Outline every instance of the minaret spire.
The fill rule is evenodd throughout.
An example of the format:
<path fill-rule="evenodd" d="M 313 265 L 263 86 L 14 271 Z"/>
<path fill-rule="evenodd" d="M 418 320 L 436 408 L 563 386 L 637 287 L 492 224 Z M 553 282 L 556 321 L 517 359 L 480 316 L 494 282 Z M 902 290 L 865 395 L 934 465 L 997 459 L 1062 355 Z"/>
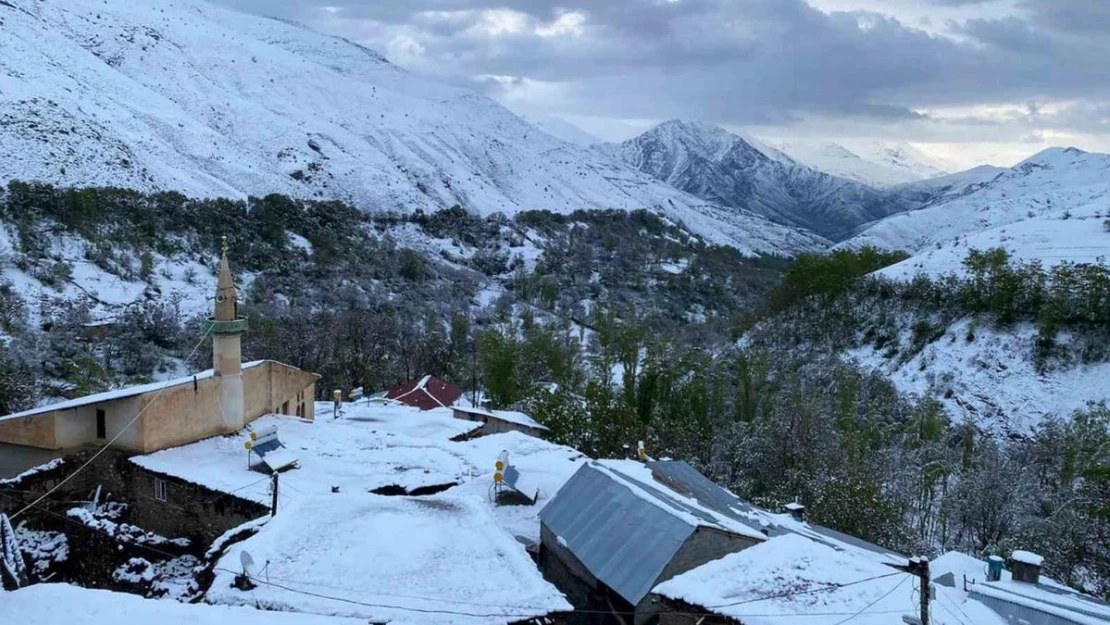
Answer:
<path fill-rule="evenodd" d="M 241 341 L 240 337 L 247 327 L 247 320 L 238 314 L 237 292 L 229 265 L 227 239 L 225 235 L 221 241 L 221 254 L 216 288 L 214 314 L 208 321 L 206 328 L 213 338 L 213 371 L 220 383 L 219 398 L 219 409 L 227 431 L 237 431 L 245 425 L 243 393 Z"/>

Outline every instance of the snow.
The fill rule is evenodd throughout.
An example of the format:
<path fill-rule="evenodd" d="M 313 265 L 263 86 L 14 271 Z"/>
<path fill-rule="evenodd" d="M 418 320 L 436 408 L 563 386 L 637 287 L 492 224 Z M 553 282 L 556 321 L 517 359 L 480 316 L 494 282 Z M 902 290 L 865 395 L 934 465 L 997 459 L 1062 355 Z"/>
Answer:
<path fill-rule="evenodd" d="M 549 135 L 579 146 L 588 146 L 599 143 L 601 139 L 580 128 L 571 122 L 560 117 L 547 117 L 531 121 L 532 124 Z"/>
<path fill-rule="evenodd" d="M 341 419 L 331 419 L 328 403 L 319 403 L 315 423 L 278 415 L 263 416 L 250 427 L 259 430 L 276 426 L 283 444 L 298 455 L 300 467 L 280 474 L 279 514 L 267 522 L 252 522 L 258 533 L 224 553 L 219 567 L 238 572 L 239 550 L 248 549 L 260 569 L 271 562 L 262 577 L 288 587 L 365 603 L 448 611 L 537 615 L 568 608 L 559 594 L 542 579 L 521 543 L 539 543 L 539 510 L 571 476 L 585 458 L 575 450 L 512 431 L 454 443 L 449 439 L 473 430 L 475 423 L 453 418 L 451 409 L 424 411 L 399 405 L 345 403 Z M 268 478 L 246 468 L 245 431 L 238 436 L 219 437 L 130 459 L 141 467 L 269 505 Z M 390 618 L 393 623 L 481 623 L 501 621 L 469 616 L 413 613 L 391 608 L 372 608 L 329 599 L 312 599 L 293 591 L 263 585 L 246 595 L 230 588 L 226 572 L 214 583 L 207 600 L 254 605 L 256 601 L 277 609 Z M 497 506 L 490 500 L 495 460 L 504 449 L 539 503 L 532 506 Z M 419 497 L 373 495 L 369 491 L 389 484 L 404 488 L 457 484 L 438 495 Z"/>
<path fill-rule="evenodd" d="M 902 249 L 916 256 L 899 268 L 888 268 L 888 275 L 909 275 L 922 269 L 931 274 L 954 266 L 953 258 L 966 256 L 967 249 L 1000 246 L 1012 249 L 1017 256 L 1027 259 L 1041 259 L 1050 264 L 1063 260 L 1081 261 L 1104 255 L 1110 250 L 1110 235 L 1101 232 L 1101 216 L 1110 214 L 1110 155 L 1083 152 L 1072 148 L 1063 149 L 1053 148 L 1040 153 L 982 182 L 973 184 L 924 208 L 888 217 L 840 245 L 844 247 L 872 246 L 889 249 Z"/>
<path fill-rule="evenodd" d="M 1110 605 L 1092 599 L 1042 574 L 1037 585 L 1014 581 L 1010 571 L 1002 570 L 1000 581 L 988 582 L 986 578 L 987 563 L 974 557 L 956 552 L 948 552 L 930 563 L 930 573 L 934 580 L 950 572 L 957 589 L 961 594 L 965 578 L 973 598 L 977 594 L 1029 607 L 1045 612 L 1058 615 L 1077 623 L 1088 623 L 1096 625 L 1110 620 Z M 1027 558 L 1030 552 L 1015 551 L 1010 557 Z"/>
<path fill-rule="evenodd" d="M 873 187 L 882 188 L 946 175 L 946 167 L 909 144 L 876 143 L 859 146 L 854 150 L 832 141 L 792 139 L 788 140 L 771 140 L 767 142 L 776 152 L 784 153 L 794 161 L 828 174 L 845 178 Z"/>
<path fill-rule="evenodd" d="M 146 599 L 130 594 L 83 588 L 62 584 L 37 584 L 12 592 L 0 593 L 0 613 L 21 625 L 61 625 L 75 623 L 83 625 L 117 625 L 121 623 L 158 623 L 162 625 L 313 625 L 364 625 L 365 620 L 339 619 L 312 615 L 269 612 L 250 608 L 192 604 Z"/>
<path fill-rule="evenodd" d="M 848 616 L 855 625 L 887 625 L 897 621 L 900 614 L 918 615 L 918 601 L 912 577 L 848 552 L 840 551 L 798 535 L 787 534 L 705 564 L 658 585 L 653 592 L 741 620 L 746 625 L 793 625 L 804 615 L 806 625 L 831 625 L 843 622 Z M 969 622 L 979 625 L 1000 625 L 1004 622 L 980 603 L 962 601 L 950 589 L 938 587 L 938 602 L 952 605 L 931 613 L 932 621 L 940 625 L 962 625 Z M 961 616 L 950 613 L 949 608 L 962 612 Z M 879 579 L 856 583 L 875 576 Z"/>
<path fill-rule="evenodd" d="M 1076 410 L 1085 409 L 1089 402 L 1105 400 L 1105 380 L 1110 378 L 1110 363 L 1080 364 L 1043 373 L 1037 371 L 1031 350 L 1037 329 L 1031 324 L 1021 324 L 1002 332 L 968 318 L 952 323 L 945 335 L 908 360 L 886 358 L 883 351 L 871 345 L 845 351 L 845 358 L 856 361 L 865 371 L 877 370 L 891 380 L 901 392 L 937 398 L 956 424 L 968 419 L 984 431 L 994 434 L 1027 434 L 1050 415 L 1066 419 Z M 966 341 L 969 331 L 974 334 L 974 341 Z M 1061 334 L 1060 341 L 1066 343 L 1069 337 Z"/>
<path fill-rule="evenodd" d="M 385 620 L 393 623 L 498 624 L 572 608 L 557 590 L 543 579 L 521 545 L 503 530 L 499 529 L 488 506 L 472 498 L 444 496 L 424 497 L 389 497 L 353 492 L 300 498 L 284 509 L 256 535 L 237 545 L 217 565 L 217 576 L 206 600 L 223 604 L 262 605 L 272 609 Z M 245 549 L 266 572 L 257 574 L 260 586 L 246 593 L 230 586 Z M 301 590 L 340 599 L 304 595 Z"/>
<path fill-rule="evenodd" d="M 615 473 L 623 475 L 650 486 L 694 508 L 698 509 L 702 516 L 697 516 L 685 510 L 665 503 L 633 482 L 614 476 L 616 482 L 626 487 L 639 497 L 661 508 L 692 526 L 708 526 L 758 540 L 764 540 L 767 536 L 752 527 L 702 505 L 695 498 L 687 497 L 657 481 L 653 477 L 650 469 L 643 463 L 632 460 L 602 460 L 595 463 L 595 467 L 611 476 Z M 712 518 L 713 522 L 707 522 L 704 518 Z"/>
<path fill-rule="evenodd" d="M 66 461 L 62 458 L 56 458 L 46 463 L 31 468 L 13 477 L 4 479 L 0 479 L 0 484 L 16 484 L 27 478 L 35 475 L 39 473 L 52 470 L 62 466 Z"/>
<path fill-rule="evenodd" d="M 140 385 L 131 386 L 81 397 L 66 401 L 40 406 L 35 408 L 1 417 L 0 422 L 10 421 L 47 412 L 71 409 L 91 404 L 131 397 L 147 393 L 154 392 L 184 384 L 192 384 L 194 380 L 205 380 L 214 376 L 213 370 L 209 369 L 190 376 L 169 380 Z M 243 369 L 249 369 L 260 365 L 266 362 L 261 360 L 241 364 Z M 40 466 L 37 470 L 46 470 Z"/>
<path fill-rule="evenodd" d="M 1013 551 L 1010 557 L 1011 560 L 1037 567 L 1041 567 L 1044 562 L 1044 557 L 1032 552 L 1021 550 Z"/>
<path fill-rule="evenodd" d="M 6 158 L 0 165 L 0 179 L 40 180 L 66 185 L 111 185 L 148 191 L 174 189 L 191 196 L 243 198 L 271 193 L 345 200 L 367 209 L 430 212 L 457 204 L 483 215 L 541 208 L 565 214 L 580 209 L 652 210 L 681 222 L 714 242 L 733 245 L 749 254 L 811 249 L 813 238 L 743 211 L 729 210 L 685 194 L 590 149 L 568 143 L 535 128 L 485 96 L 405 72 L 366 47 L 283 21 L 247 15 L 196 0 L 46 0 L 4 10 L 1 118 L 12 122 L 0 140 Z"/>
<path fill-rule="evenodd" d="M 526 414 L 521 412 L 508 410 L 489 410 L 478 408 L 454 406 L 453 408 L 464 412 L 489 418 L 493 418 L 531 428 L 542 430 L 547 430 L 547 427 L 539 423 Z"/>

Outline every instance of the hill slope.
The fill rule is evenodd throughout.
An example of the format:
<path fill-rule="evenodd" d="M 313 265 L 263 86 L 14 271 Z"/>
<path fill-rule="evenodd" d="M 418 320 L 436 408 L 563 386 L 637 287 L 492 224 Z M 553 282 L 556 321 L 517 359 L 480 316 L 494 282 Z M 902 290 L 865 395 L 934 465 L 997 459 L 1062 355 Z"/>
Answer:
<path fill-rule="evenodd" d="M 1074 148 L 1054 148 L 1044 151 L 1007 170 L 979 169 L 945 179 L 954 182 L 926 189 L 910 187 L 901 190 L 933 195 L 924 208 L 884 219 L 843 244 L 847 246 L 868 245 L 890 249 L 900 249 L 919 256 L 887 271 L 892 274 L 904 275 L 918 269 L 936 273 L 956 268 L 968 248 L 1004 247 L 1016 257 L 1028 260 L 1039 259 L 1050 265 L 1063 260 L 1085 261 L 1110 253 L 1110 234 L 1103 233 L 1102 217 L 1110 212 L 1110 155 L 1083 152 Z"/>
<path fill-rule="evenodd" d="M 866 146 L 866 151 L 854 151 L 832 141 L 791 141 L 773 143 L 776 149 L 787 154 L 794 160 L 818 171 L 852 180 L 871 187 L 882 188 L 943 176 L 947 173 L 942 167 L 909 145 L 877 143 Z"/>
<path fill-rule="evenodd" d="M 458 204 L 481 214 L 539 209 L 561 212 L 592 208 L 653 210 L 750 253 L 811 249 L 824 244 L 820 239 L 769 223 L 749 213 L 710 205 L 592 152 L 548 136 L 481 95 L 412 76 L 366 48 L 283 22 L 237 13 L 193 0 L 173 1 L 15 0 L 0 4 L 3 79 L 0 103 L 0 149 L 10 156 L 0 163 L 0 180 L 31 179 L 76 186 L 111 184 L 145 191 L 171 189 L 198 197 L 259 195 L 276 192 L 298 197 L 343 199 L 365 209 L 425 212 Z"/>
<path fill-rule="evenodd" d="M 819 172 L 798 164 L 784 155 L 771 156 L 738 136 L 711 125 L 673 120 L 664 123 L 639 136 L 617 145 L 603 145 L 598 148 L 608 154 L 678 188 L 709 201 L 750 210 L 781 223 L 802 227 L 834 240 L 842 238 L 861 225 L 900 211 L 905 208 L 865 185 Z"/>

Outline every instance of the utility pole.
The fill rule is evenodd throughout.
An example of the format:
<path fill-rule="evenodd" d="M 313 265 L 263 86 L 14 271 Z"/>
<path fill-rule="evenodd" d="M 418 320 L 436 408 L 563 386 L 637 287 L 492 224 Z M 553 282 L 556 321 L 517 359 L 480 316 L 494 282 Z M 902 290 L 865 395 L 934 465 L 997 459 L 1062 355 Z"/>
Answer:
<path fill-rule="evenodd" d="M 931 599 L 930 592 L 930 584 L 929 561 L 927 557 L 919 556 L 910 559 L 907 565 L 892 565 L 897 569 L 919 576 L 920 602 L 919 613 L 920 625 L 929 625 L 929 604 Z M 905 616 L 902 621 L 909 623 L 913 622 L 913 617 Z"/>
<path fill-rule="evenodd" d="M 271 483 L 272 496 L 271 511 L 271 517 L 276 516 L 278 509 L 279 478 L 279 473 L 275 470 L 272 474 Z"/>

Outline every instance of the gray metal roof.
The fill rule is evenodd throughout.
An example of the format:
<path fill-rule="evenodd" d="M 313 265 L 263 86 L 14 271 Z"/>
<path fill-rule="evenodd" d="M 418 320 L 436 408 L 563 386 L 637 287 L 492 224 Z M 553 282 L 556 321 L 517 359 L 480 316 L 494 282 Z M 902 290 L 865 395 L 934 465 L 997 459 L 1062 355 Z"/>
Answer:
<path fill-rule="evenodd" d="M 604 470 L 590 462 L 579 469 L 540 513 L 540 519 L 565 545 L 594 576 L 635 606 L 650 592 L 655 581 L 677 551 L 695 529 L 694 525 L 646 499 L 618 480 L 628 476 Z"/>

